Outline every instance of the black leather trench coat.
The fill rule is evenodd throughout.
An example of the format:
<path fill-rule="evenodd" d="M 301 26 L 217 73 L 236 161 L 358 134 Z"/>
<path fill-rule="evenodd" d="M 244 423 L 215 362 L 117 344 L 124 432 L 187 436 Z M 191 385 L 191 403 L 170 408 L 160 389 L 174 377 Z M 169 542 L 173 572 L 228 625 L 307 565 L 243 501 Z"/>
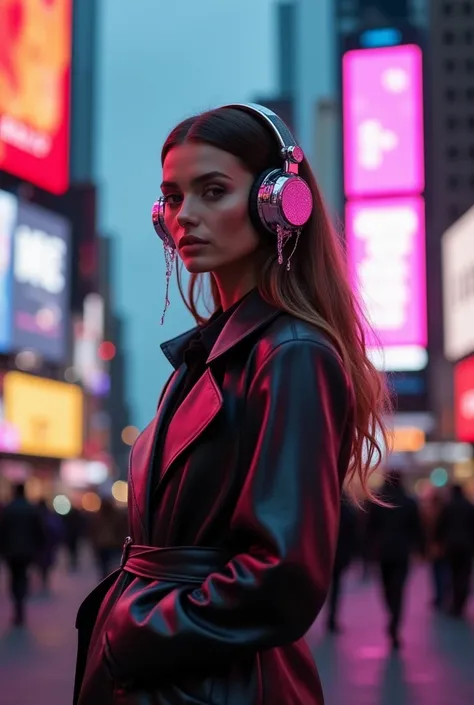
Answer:
<path fill-rule="evenodd" d="M 79 705 L 322 705 L 323 697 L 316 668 L 304 638 L 326 599 L 336 547 L 341 488 L 348 465 L 353 427 L 353 392 L 337 353 L 319 330 L 271 307 L 256 292 L 243 300 L 226 324 L 210 354 L 205 373 L 173 414 L 161 446 L 159 482 L 152 487 L 152 464 L 160 429 L 184 378 L 183 352 L 195 330 L 161 346 L 175 369 L 163 392 L 156 416 L 135 442 L 129 459 L 129 514 L 131 541 L 140 546 L 124 557 L 125 569 L 114 572 L 87 597 L 78 613 L 79 642 L 74 702 Z M 151 564 L 147 557 L 147 547 L 153 547 Z"/>

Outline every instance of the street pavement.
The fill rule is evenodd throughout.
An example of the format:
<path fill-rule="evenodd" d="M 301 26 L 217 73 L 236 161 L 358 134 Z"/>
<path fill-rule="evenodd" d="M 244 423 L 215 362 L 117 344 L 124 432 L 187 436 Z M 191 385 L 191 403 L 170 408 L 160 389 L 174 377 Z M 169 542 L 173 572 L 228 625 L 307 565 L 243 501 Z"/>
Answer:
<path fill-rule="evenodd" d="M 410 580 L 403 636 L 403 647 L 398 655 L 391 654 L 384 632 L 384 617 L 375 580 L 363 581 L 355 569 L 347 577 L 341 608 L 342 634 L 328 637 L 324 629 L 324 614 L 315 624 L 308 638 L 320 671 L 326 696 L 326 705 L 474 705 L 474 602 L 471 602 L 470 623 L 457 622 L 443 615 L 433 614 L 429 604 L 429 585 L 427 571 L 420 566 L 414 570 Z M 29 607 L 28 630 L 12 630 L 9 625 L 10 611 L 7 601 L 4 571 L 0 569 L 0 705 L 70 705 L 75 657 L 76 638 L 74 626 L 75 612 L 82 599 L 97 582 L 89 558 L 78 575 L 68 574 L 62 564 L 53 575 L 51 596 L 43 595 L 36 585 Z"/>
<path fill-rule="evenodd" d="M 386 621 L 375 582 L 365 583 L 354 573 L 347 579 L 346 592 L 341 607 L 341 623 L 345 630 L 336 637 L 327 637 L 323 628 L 324 618 L 319 619 L 311 632 L 310 639 L 316 661 L 322 677 L 327 705 L 474 705 L 474 600 L 469 604 L 469 622 L 455 620 L 443 614 L 434 613 L 430 606 L 429 574 L 426 568 L 414 568 L 409 582 L 402 635 L 403 645 L 399 653 L 392 653 L 385 635 Z"/>

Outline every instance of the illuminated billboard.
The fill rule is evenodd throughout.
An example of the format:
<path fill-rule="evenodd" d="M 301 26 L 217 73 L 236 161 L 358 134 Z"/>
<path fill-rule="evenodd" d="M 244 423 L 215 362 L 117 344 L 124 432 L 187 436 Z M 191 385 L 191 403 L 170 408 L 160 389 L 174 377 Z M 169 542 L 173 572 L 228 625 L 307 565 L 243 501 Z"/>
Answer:
<path fill-rule="evenodd" d="M 360 299 L 372 328 L 367 330 L 367 345 L 375 349 L 382 346 L 385 360 L 385 369 L 408 370 L 422 370 L 426 364 L 427 320 L 424 201 L 421 196 L 392 199 L 378 199 L 350 202 L 346 203 L 346 234 L 348 266 L 352 284 Z"/>
<path fill-rule="evenodd" d="M 83 393 L 79 386 L 33 376 L 15 371 L 6 373 L 3 382 L 4 419 L 9 429 L 14 429 L 18 446 L 16 452 L 22 454 L 64 459 L 77 457 L 81 454 L 83 445 Z"/>
<path fill-rule="evenodd" d="M 67 344 L 69 295 L 69 266 L 71 242 L 71 236 L 69 224 L 65 219 L 40 207 L 20 202 L 13 240 L 13 275 L 12 279 L 13 315 L 12 345 L 15 350 L 26 348 L 36 351 L 51 361 L 62 361 L 66 355 Z"/>
<path fill-rule="evenodd" d="M 63 217 L 35 205 L 19 201 L 10 194 L 0 191 L 0 352 L 7 353 L 25 349 L 31 350 L 54 362 L 61 362 L 66 358 L 68 341 L 71 234 L 70 224 Z"/>
<path fill-rule="evenodd" d="M 421 48 L 412 44 L 368 49 L 349 50 L 343 57 L 343 125 L 345 194 L 349 198 L 361 196 L 395 195 L 419 193 L 424 190 L 424 166 L 422 56 Z"/>
<path fill-rule="evenodd" d="M 454 362 L 474 352 L 474 206 L 443 234 L 442 243 L 443 298 L 444 326 L 444 349 L 446 358 Z"/>
<path fill-rule="evenodd" d="M 17 217 L 17 201 L 14 196 L 6 192 L 0 191 L 0 353 L 4 353 L 9 351 L 11 343 L 11 323 L 12 311 L 11 280 L 12 266 L 11 268 L 13 231 Z"/>
<path fill-rule="evenodd" d="M 18 177 L 56 194 L 64 193 L 68 189 L 69 167 L 70 83 L 72 38 L 72 0 L 0 0 L 0 168 Z"/>
<path fill-rule="evenodd" d="M 456 364 L 454 370 L 454 396 L 455 418 L 456 436 L 459 441 L 470 442 L 474 442 L 474 356 L 472 356 Z"/>

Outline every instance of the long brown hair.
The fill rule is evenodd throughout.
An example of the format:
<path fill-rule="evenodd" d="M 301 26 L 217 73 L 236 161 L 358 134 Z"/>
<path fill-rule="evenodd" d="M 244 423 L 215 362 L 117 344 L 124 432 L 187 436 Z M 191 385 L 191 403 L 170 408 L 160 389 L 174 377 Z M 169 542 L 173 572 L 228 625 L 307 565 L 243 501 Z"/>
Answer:
<path fill-rule="evenodd" d="M 369 478 L 382 462 L 384 449 L 389 447 L 389 435 L 385 426 L 384 417 L 390 410 L 390 401 L 383 375 L 377 371 L 367 356 L 364 331 L 367 324 L 360 306 L 351 289 L 347 276 L 343 244 L 330 222 L 314 175 L 308 162 L 304 160 L 298 171 L 311 188 L 314 204 L 312 216 L 304 228 L 291 262 L 291 273 L 278 264 L 275 243 L 269 234 L 262 233 L 262 244 L 266 255 L 258 284 L 260 295 L 270 304 L 323 330 L 332 341 L 339 352 L 352 383 L 355 395 L 355 426 L 347 484 L 354 490 L 357 479 L 365 496 L 374 499 L 369 486 Z M 171 148 L 189 141 L 208 144 L 234 155 L 255 176 L 272 167 L 282 167 L 282 161 L 276 139 L 257 117 L 237 108 L 220 108 L 184 120 L 172 130 L 163 147 L 162 164 Z M 218 309 L 221 303 L 218 289 L 212 276 L 191 274 L 186 297 L 178 267 L 178 286 L 185 304 L 199 325 L 208 320 L 198 312 L 198 302 L 208 290 L 211 300 L 210 313 Z"/>

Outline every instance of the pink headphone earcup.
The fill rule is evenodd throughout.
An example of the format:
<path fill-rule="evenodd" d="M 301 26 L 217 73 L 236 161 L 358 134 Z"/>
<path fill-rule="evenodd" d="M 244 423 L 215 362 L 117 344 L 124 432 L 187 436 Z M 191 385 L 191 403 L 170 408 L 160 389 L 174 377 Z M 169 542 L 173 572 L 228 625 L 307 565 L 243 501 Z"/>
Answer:
<path fill-rule="evenodd" d="M 296 229 L 303 227 L 310 217 L 313 209 L 313 198 L 311 190 L 307 182 L 296 174 L 287 174 L 284 170 L 272 168 L 267 170 L 257 177 L 252 186 L 249 197 L 249 211 L 251 222 L 259 233 L 277 233 L 277 226 Z"/>
<path fill-rule="evenodd" d="M 289 225 L 296 228 L 302 227 L 309 219 L 311 215 L 313 207 L 313 197 L 310 189 L 307 183 L 302 179 L 298 177 L 290 177 L 283 190 L 281 200 L 282 212 Z"/>

